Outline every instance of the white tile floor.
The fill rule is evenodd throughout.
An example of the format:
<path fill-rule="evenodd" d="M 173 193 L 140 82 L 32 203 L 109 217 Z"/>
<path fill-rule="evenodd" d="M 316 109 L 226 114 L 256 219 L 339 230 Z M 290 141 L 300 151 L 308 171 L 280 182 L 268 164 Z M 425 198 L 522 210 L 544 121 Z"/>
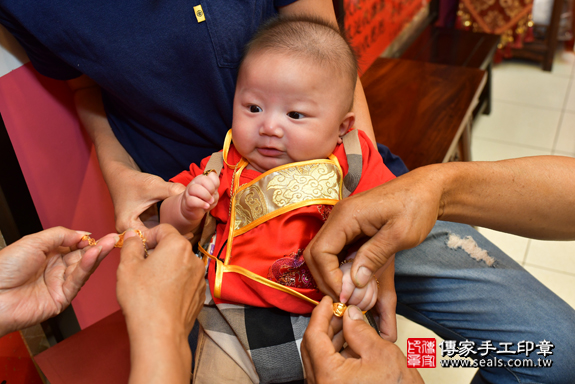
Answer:
<path fill-rule="evenodd" d="M 493 100 L 491 116 L 482 115 L 474 123 L 472 138 L 472 156 L 474 160 L 492 160 L 539 155 L 561 155 L 575 157 L 575 54 L 560 51 L 556 55 L 552 72 L 543 72 L 538 65 L 529 62 L 509 61 L 496 65 L 493 71 Z M 532 240 L 487 229 L 480 228 L 480 232 L 514 259 L 568 303 L 575 307 L 575 242 L 559 242 Z M 419 370 L 426 384 L 469 383 L 475 373 L 474 369 L 435 368 Z M 406 353 L 407 337 L 435 337 L 439 344 L 442 340 L 430 331 L 404 318 L 398 316 L 398 346 Z"/>

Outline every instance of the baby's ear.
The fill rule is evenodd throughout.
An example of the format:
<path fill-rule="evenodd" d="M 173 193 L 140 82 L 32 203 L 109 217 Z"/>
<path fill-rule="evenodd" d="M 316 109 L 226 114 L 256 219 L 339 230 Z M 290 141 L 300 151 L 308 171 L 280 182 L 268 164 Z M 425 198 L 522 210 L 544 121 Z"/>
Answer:
<path fill-rule="evenodd" d="M 339 136 L 341 137 L 347 133 L 347 132 L 353 128 L 355 121 L 355 114 L 352 112 L 348 112 L 344 117 L 339 127 Z"/>

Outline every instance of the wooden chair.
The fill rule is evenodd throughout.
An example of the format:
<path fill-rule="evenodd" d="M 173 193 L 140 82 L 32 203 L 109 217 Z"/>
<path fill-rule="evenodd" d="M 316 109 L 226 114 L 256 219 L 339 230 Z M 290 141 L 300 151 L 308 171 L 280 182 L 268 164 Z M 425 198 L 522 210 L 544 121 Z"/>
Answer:
<path fill-rule="evenodd" d="M 529 43 L 524 43 L 523 48 L 519 49 L 512 49 L 512 53 L 513 57 L 531 60 L 541 63 L 544 71 L 551 71 L 552 69 L 554 56 L 557 46 L 557 39 L 561 12 L 563 4 L 563 0 L 554 0 L 550 23 L 548 26 L 541 26 L 535 25 L 534 29 L 545 29 L 544 38 L 538 38 L 539 34 L 535 33 L 536 41 Z"/>

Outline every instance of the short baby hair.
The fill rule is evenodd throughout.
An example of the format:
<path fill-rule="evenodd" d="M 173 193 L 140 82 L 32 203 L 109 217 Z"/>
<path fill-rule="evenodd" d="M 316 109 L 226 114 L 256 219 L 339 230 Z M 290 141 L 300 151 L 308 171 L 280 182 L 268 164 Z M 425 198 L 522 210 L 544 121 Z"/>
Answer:
<path fill-rule="evenodd" d="M 329 69 L 349 80 L 351 101 L 350 110 L 353 103 L 353 95 L 357 81 L 358 69 L 357 59 L 352 48 L 343 34 L 336 25 L 319 18 L 301 15 L 299 16 L 281 16 L 273 18 L 262 26 L 247 45 L 244 54 L 244 58 L 253 52 L 269 52 L 286 53 L 293 57 L 301 57 L 305 59 L 313 60 L 316 64 Z"/>

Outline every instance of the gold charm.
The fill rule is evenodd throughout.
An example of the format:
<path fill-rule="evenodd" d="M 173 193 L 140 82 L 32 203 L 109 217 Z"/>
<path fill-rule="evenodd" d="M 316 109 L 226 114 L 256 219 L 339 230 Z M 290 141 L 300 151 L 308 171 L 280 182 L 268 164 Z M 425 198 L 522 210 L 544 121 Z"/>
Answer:
<path fill-rule="evenodd" d="M 211 174 L 211 172 L 218 173 L 213 169 L 207 169 L 209 170 L 205 170 L 203 173 L 204 176 L 208 176 L 210 172 Z"/>
<path fill-rule="evenodd" d="M 92 238 L 88 235 L 87 234 L 83 236 L 82 235 L 81 241 L 88 241 L 88 245 L 91 246 L 97 245 L 96 244 L 96 240 Z"/>
<path fill-rule="evenodd" d="M 341 303 L 333 303 L 333 312 L 334 316 L 339 317 L 341 318 L 345 312 L 345 311 L 347 307 L 345 304 Z"/>
<path fill-rule="evenodd" d="M 116 248 L 121 248 L 123 245 L 124 238 L 125 232 L 122 233 L 118 235 L 119 239 L 114 246 Z"/>
<path fill-rule="evenodd" d="M 141 238 L 144 248 L 145 252 L 145 254 L 144 258 L 146 258 L 150 255 L 148 255 L 148 250 L 146 242 L 147 242 L 143 234 L 139 229 L 134 229 L 135 233 Z M 126 231 L 122 232 L 124 233 L 118 234 L 119 238 L 118 242 L 113 246 L 116 248 L 120 248 L 123 246 L 124 238 Z"/>

